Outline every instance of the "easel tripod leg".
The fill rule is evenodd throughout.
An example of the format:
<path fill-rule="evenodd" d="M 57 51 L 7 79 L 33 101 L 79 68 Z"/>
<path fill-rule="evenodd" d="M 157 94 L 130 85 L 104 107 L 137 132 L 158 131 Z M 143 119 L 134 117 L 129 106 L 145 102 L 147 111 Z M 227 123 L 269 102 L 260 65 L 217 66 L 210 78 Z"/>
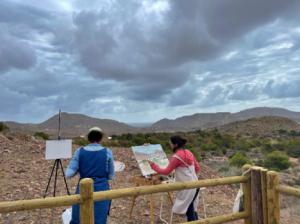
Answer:
<path fill-rule="evenodd" d="M 137 196 L 134 196 L 132 199 L 131 207 L 130 212 L 129 218 L 131 219 L 132 217 L 133 208 L 134 208 L 136 201 Z"/>
<path fill-rule="evenodd" d="M 44 193 L 44 196 L 43 197 L 45 198 L 50 184 L 54 170 L 56 164 L 56 160 L 53 165 L 50 177 L 48 181 L 46 189 Z"/>
<path fill-rule="evenodd" d="M 150 207 L 150 218 L 151 222 L 149 223 L 154 224 L 154 205 L 153 196 L 151 193 L 149 201 Z"/>
<path fill-rule="evenodd" d="M 70 195 L 70 193 L 67 183 L 65 175 L 63 168 L 63 166 L 61 160 L 59 160 L 59 162 L 63 176 L 64 180 L 68 195 Z"/>
<path fill-rule="evenodd" d="M 53 197 L 55 197 L 56 192 L 56 188 L 57 176 L 58 170 L 59 166 L 58 168 L 59 164 L 59 160 L 57 158 L 55 162 L 56 166 L 56 170 L 54 184 L 54 188 Z"/>
<path fill-rule="evenodd" d="M 172 192 L 167 192 L 170 203 L 173 205 L 173 199 L 171 193 Z"/>

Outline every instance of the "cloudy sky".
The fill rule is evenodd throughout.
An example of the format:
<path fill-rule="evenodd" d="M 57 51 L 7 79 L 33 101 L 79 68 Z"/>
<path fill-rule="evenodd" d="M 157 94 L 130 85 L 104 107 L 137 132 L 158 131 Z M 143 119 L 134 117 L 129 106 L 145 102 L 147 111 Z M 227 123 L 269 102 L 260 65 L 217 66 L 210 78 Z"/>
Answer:
<path fill-rule="evenodd" d="M 125 122 L 152 122 L 165 117 L 172 118 L 199 112 L 209 112 L 226 111 L 235 112 L 252 107 L 261 106 L 282 107 L 300 112 L 300 0 L 294 0 L 161 0 L 84 0 L 0 0 L 0 120 L 13 120 L 23 122 L 40 122 L 57 113 L 58 109 L 69 112 L 81 113 L 100 118 L 110 118 Z"/>

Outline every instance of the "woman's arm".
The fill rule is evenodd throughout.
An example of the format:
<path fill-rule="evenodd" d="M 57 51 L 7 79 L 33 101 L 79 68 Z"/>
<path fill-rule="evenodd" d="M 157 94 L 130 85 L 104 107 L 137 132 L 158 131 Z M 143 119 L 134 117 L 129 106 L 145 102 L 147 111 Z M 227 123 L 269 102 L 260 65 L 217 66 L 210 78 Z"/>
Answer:
<path fill-rule="evenodd" d="M 167 167 L 165 168 L 161 168 L 156 164 L 152 162 L 149 162 L 152 169 L 158 173 L 158 174 L 167 175 L 168 175 L 175 169 L 180 165 L 180 161 L 174 157 L 172 157 Z"/>
<path fill-rule="evenodd" d="M 113 155 L 111 150 L 107 149 L 108 157 L 108 170 L 109 176 L 108 174 L 108 179 L 111 180 L 113 179 L 115 174 L 114 163 Z"/>
<path fill-rule="evenodd" d="M 66 173 L 66 178 L 70 178 L 76 175 L 77 172 L 79 168 L 79 154 L 80 148 L 76 150 L 68 166 L 65 175 Z"/>

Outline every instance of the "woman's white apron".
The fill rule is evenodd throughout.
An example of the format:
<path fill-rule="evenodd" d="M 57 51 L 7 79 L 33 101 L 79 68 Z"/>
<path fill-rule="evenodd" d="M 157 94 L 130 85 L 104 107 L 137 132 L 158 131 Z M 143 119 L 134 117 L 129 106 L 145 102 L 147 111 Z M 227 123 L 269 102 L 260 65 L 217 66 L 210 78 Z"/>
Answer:
<path fill-rule="evenodd" d="M 178 214 L 186 214 L 188 208 L 196 194 L 196 189 L 190 189 L 188 190 L 184 190 L 177 192 L 175 202 L 172 209 L 172 212 Z M 194 164 L 190 165 L 189 165 L 178 156 L 174 154 L 174 157 L 181 161 L 181 162 L 185 164 L 185 167 L 177 167 L 175 170 L 175 181 L 178 182 L 183 182 L 199 180 L 195 172 L 195 169 Z M 199 192 L 195 200 L 194 201 L 194 207 L 195 211 L 197 211 L 199 195 L 201 193 Z"/>

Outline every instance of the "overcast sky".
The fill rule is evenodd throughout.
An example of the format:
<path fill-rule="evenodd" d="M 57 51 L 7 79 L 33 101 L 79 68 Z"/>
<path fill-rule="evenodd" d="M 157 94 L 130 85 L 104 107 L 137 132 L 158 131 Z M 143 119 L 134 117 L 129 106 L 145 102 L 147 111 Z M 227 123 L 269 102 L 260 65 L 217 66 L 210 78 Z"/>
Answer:
<path fill-rule="evenodd" d="M 300 0 L 294 0 L 163 0 L 159 1 L 149 0 L 93 0 L 25 0 L 0 0 L 0 120 L 13 120 L 23 122 L 41 122 L 56 113 L 60 107 L 65 112 L 81 113 L 100 118 L 110 118 L 125 122 L 149 122 L 156 121 L 165 117 L 172 118 L 199 112 L 212 112 L 223 111 L 236 112 L 247 108 L 260 106 L 281 107 L 300 112 Z"/>

